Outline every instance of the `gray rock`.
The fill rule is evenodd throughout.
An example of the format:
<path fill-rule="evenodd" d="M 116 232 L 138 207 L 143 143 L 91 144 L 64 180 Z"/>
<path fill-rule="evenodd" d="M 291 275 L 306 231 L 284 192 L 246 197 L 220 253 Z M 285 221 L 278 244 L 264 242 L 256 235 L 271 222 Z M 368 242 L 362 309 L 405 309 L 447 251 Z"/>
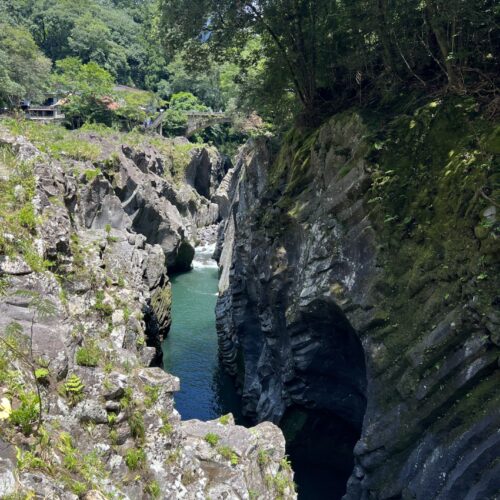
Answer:
<path fill-rule="evenodd" d="M 146 369 L 140 369 L 137 373 L 138 378 L 145 384 L 147 385 L 159 387 L 163 391 L 167 393 L 171 393 L 179 391 L 180 387 L 180 382 L 179 378 L 164 371 L 159 368 L 150 368 Z"/>
<path fill-rule="evenodd" d="M 0 335 L 12 321 L 21 325 L 24 335 L 33 334 L 33 358 L 50 369 L 50 383 L 43 386 L 43 425 L 51 440 L 42 457 L 59 470 L 68 432 L 79 460 L 85 460 L 96 472 L 92 479 L 93 489 L 85 494 L 90 498 L 145 498 L 153 478 L 160 485 L 163 498 L 248 498 L 248 491 L 254 487 L 262 499 L 274 499 L 277 493 L 266 483 L 266 475 L 278 474 L 284 453 L 283 437 L 275 426 L 264 432 L 235 427 L 232 418 L 225 426 L 215 421 L 199 432 L 222 428 L 226 444 L 235 448 L 239 463 L 233 464 L 227 451 L 211 449 L 202 436 L 183 433 L 178 412 L 174 408 L 173 393 L 181 387 L 179 379 L 156 368 L 143 367 L 157 361 L 161 341 L 170 326 L 170 285 L 165 266 L 189 268 L 198 233 L 205 242 L 213 238 L 214 228 L 198 230 L 219 220 L 219 207 L 187 184 L 175 185 L 170 176 L 170 160 L 151 147 L 118 149 L 98 134 L 77 131 L 80 140 L 97 141 L 104 155 L 97 164 L 77 162 L 68 158 L 58 161 L 41 154 L 25 140 L 6 136 L 0 128 L 0 143 L 6 141 L 22 158 L 35 160 L 36 186 L 35 209 L 41 220 L 35 245 L 39 255 L 56 261 L 58 274 L 33 272 L 24 262 L 0 258 L 0 273 L 9 273 L 8 293 L 0 298 Z M 47 469 L 15 474 L 15 454 L 12 446 L 0 446 L 0 496 L 11 493 L 13 487 L 32 492 L 39 498 L 76 499 L 75 495 Z M 212 196 L 228 167 L 227 163 L 212 150 L 195 152 L 199 164 L 192 182 Z M 136 447 L 141 428 L 145 430 L 142 446 L 147 457 L 142 480 L 124 481 L 131 474 L 123 457 L 129 448 Z M 95 349 L 98 361 L 96 366 L 77 366 L 75 352 L 80 347 Z M 13 359 L 12 363 L 27 390 L 35 390 L 30 366 Z M 267 446 L 272 454 L 268 469 L 262 471 L 258 465 L 257 448 Z M 39 298 L 54 304 L 52 315 L 38 314 Z M 98 167 L 103 172 L 90 181 L 84 174 L 77 179 L 74 173 Z M 153 385 L 159 396 L 153 402 L 147 389 Z M 84 481 L 78 468 L 71 472 L 74 479 Z M 284 469 L 281 473 L 291 484 L 292 472 Z M 20 345 L 28 346 L 30 341 L 20 336 Z M 296 498 L 291 488 L 284 498 Z M 1 451 L 10 450 L 8 457 Z"/>
<path fill-rule="evenodd" d="M 125 389 L 128 385 L 128 377 L 120 373 L 112 372 L 106 377 L 106 381 L 103 385 L 102 389 L 102 393 L 103 397 L 107 400 L 114 400 L 119 399 L 123 396 Z"/>
<path fill-rule="evenodd" d="M 91 422 L 97 424 L 104 424 L 108 423 L 108 416 L 105 408 L 98 402 L 94 400 L 85 400 L 77 405 L 74 410 L 74 413 L 77 419 L 82 422 Z"/>
<path fill-rule="evenodd" d="M 16 464 L 16 453 L 14 447 L 10 445 L 1 439 L 0 440 L 0 497 L 2 498 L 7 496 L 13 494 L 16 489 L 16 480 L 15 476 Z"/>

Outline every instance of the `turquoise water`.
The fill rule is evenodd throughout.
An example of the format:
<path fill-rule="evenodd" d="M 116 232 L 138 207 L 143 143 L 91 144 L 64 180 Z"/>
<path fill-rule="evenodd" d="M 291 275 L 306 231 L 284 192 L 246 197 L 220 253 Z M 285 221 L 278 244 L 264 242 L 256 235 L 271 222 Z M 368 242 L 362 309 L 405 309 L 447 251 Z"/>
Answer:
<path fill-rule="evenodd" d="M 214 311 L 217 298 L 218 270 L 215 261 L 210 259 L 214 247 L 202 247 L 197 249 L 192 271 L 172 276 L 172 327 L 163 344 L 163 357 L 164 369 L 180 378 L 182 388 L 174 396 L 176 407 L 183 419 L 193 419 L 208 420 L 216 418 L 225 413 L 232 412 L 238 420 L 240 416 L 240 402 L 231 380 L 220 367 L 218 361 Z"/>
<path fill-rule="evenodd" d="M 206 247 L 197 250 L 193 270 L 171 277 L 172 287 L 172 327 L 163 344 L 164 369 L 180 378 L 182 388 L 174 396 L 176 408 L 180 413 L 183 420 L 191 419 L 210 420 L 230 412 L 235 416 L 236 422 L 243 425 L 248 423 L 241 414 L 241 402 L 231 379 L 220 367 L 218 360 L 214 310 L 217 298 L 218 278 L 218 270 L 215 262 L 210 259 L 213 248 Z M 295 471 L 300 500 L 333 500 L 340 499 L 345 489 L 346 477 L 339 478 L 331 470 L 300 461 L 300 456 L 291 456 Z"/>

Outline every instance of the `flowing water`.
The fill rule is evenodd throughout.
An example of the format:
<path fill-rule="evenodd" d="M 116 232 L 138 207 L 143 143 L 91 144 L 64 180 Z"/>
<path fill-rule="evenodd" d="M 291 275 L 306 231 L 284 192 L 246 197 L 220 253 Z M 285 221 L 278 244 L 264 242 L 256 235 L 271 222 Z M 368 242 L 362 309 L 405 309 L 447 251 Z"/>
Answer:
<path fill-rule="evenodd" d="M 175 395 L 175 404 L 183 419 L 194 419 L 207 420 L 214 419 L 225 413 L 232 412 L 236 419 L 240 419 L 240 402 L 230 378 L 222 369 L 218 361 L 214 311 L 217 298 L 218 282 L 218 271 L 216 262 L 210 258 L 214 249 L 213 244 L 196 248 L 195 258 L 192 271 L 171 276 L 172 290 L 172 325 L 169 333 L 163 344 L 164 369 L 180 378 L 182 388 Z"/>
<path fill-rule="evenodd" d="M 172 290 L 172 325 L 169 333 L 163 344 L 164 369 L 180 378 L 182 388 L 174 395 L 176 407 L 184 420 L 190 419 L 211 420 L 229 412 L 233 412 L 236 422 L 242 425 L 247 423 L 241 413 L 241 401 L 235 390 L 232 380 L 222 369 L 218 360 L 214 310 L 217 298 L 218 280 L 218 271 L 216 263 L 210 258 L 214 250 L 213 246 L 197 247 L 192 271 L 171 276 Z M 292 453 L 293 466 L 296 471 L 296 481 L 299 487 L 299 499 L 304 500 L 335 500 L 341 497 L 345 487 L 346 477 L 337 477 L 328 469 L 305 463 Z"/>

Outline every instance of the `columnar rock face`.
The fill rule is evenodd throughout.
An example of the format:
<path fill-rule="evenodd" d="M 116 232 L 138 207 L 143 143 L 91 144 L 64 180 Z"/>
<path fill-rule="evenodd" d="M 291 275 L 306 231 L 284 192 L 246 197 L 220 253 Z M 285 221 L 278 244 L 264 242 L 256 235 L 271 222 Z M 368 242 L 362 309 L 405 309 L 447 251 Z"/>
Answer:
<path fill-rule="evenodd" d="M 288 437 L 292 455 L 351 474 L 346 493 L 347 499 L 432 498 L 493 498 L 499 490 L 499 351 L 498 282 L 499 228 L 495 186 L 498 161 L 489 123 L 466 111 L 460 102 L 432 103 L 409 116 L 381 122 L 379 130 L 371 131 L 355 113 L 339 115 L 313 133 L 292 133 L 276 158 L 265 140 L 250 142 L 239 155 L 237 181 L 219 243 L 220 278 L 217 323 L 221 356 L 228 371 L 236 377 L 242 389 L 244 409 L 253 419 L 278 421 Z M 472 129 L 481 131 L 475 143 L 471 144 Z"/>
<path fill-rule="evenodd" d="M 0 147 L 8 147 L 14 156 L 33 167 L 35 220 L 32 242 L 27 240 L 22 256 L 0 254 L 0 421 L 2 429 L 0 452 L 0 497 L 32 495 L 53 499 L 86 498 L 265 498 L 295 498 L 291 470 L 285 459 L 285 443 L 281 431 L 270 423 L 247 429 L 236 426 L 230 415 L 213 422 L 182 421 L 174 407 L 173 393 L 179 389 L 179 379 L 150 366 L 159 353 L 160 342 L 170 326 L 170 286 L 166 266 L 189 267 L 198 222 L 217 222 L 218 208 L 187 185 L 175 190 L 173 182 L 161 174 L 165 162 L 158 150 L 121 147 L 97 165 L 70 160 L 55 160 L 21 139 L 1 132 Z"/>

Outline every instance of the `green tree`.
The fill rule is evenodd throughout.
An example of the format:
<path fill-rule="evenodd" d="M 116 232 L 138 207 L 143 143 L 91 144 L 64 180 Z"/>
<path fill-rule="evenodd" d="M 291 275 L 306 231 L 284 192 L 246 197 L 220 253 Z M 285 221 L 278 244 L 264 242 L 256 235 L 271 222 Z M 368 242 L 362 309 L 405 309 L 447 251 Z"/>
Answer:
<path fill-rule="evenodd" d="M 31 12 L 27 15 L 29 22 L 29 28 L 32 33 L 35 40 L 47 57 L 54 61 L 70 56 L 71 52 L 68 42 L 68 38 L 72 31 L 76 21 L 81 14 L 74 1 L 66 0 L 61 0 L 57 1 L 53 0 L 38 0 L 33 3 Z"/>
<path fill-rule="evenodd" d="M 499 98 L 500 6 L 496 0 L 359 0 L 244 0 L 236 2 L 229 0 L 161 0 L 165 45 L 172 55 L 181 47 L 188 55 L 189 64 L 202 68 L 208 57 L 234 61 L 242 71 L 240 89 L 249 96 L 249 84 L 254 84 L 256 103 L 262 102 L 262 109 L 269 108 L 265 101 L 284 111 L 302 106 L 302 116 L 312 121 L 355 103 L 381 102 L 417 87 L 420 91 L 467 92 L 481 95 L 486 99 Z M 260 59 L 245 58 L 243 52 L 250 39 L 259 38 L 262 47 Z M 259 70 L 250 75 L 248 62 Z"/>
<path fill-rule="evenodd" d="M 306 110 L 312 112 L 319 94 L 322 90 L 323 80 L 328 80 L 329 64 L 325 57 L 335 45 L 336 41 L 333 31 L 336 7 L 336 3 L 329 0 L 310 0 L 256 1 L 250 0 L 239 2 L 211 0 L 196 2 L 196 6 L 188 0 L 162 0 L 167 47 L 171 50 L 181 42 L 191 53 L 205 51 L 208 46 L 227 54 L 229 49 L 236 47 L 243 48 L 251 36 L 259 35 L 266 48 L 266 56 L 272 60 L 273 76 L 284 74 L 285 78 L 275 78 L 274 85 L 279 84 L 279 89 L 283 95 L 291 85 L 294 89 L 295 94 Z M 229 54 L 236 55 L 233 49 Z"/>
<path fill-rule="evenodd" d="M 0 24 L 0 101 L 11 106 L 18 106 L 23 98 L 34 100 L 42 98 L 46 89 L 51 67 L 51 62 L 41 52 L 36 45 L 30 33 L 22 28 L 18 28 L 4 24 Z"/>
<path fill-rule="evenodd" d="M 0 19 L 12 25 L 22 27 L 30 31 L 39 47 L 53 62 L 71 56 L 79 57 L 84 63 L 94 61 L 106 69 L 121 83 L 132 84 L 153 89 L 161 79 L 167 77 L 165 60 L 158 33 L 157 0 L 143 0 L 136 2 L 113 2 L 109 0 L 1 0 L 0 5 Z"/>
<path fill-rule="evenodd" d="M 209 111 L 208 107 L 202 104 L 198 98 L 189 92 L 180 92 L 172 96 L 169 104 L 169 108 L 164 112 L 163 131 L 168 136 L 179 136 L 184 134 L 187 126 L 187 112 L 192 111 Z"/>
<path fill-rule="evenodd" d="M 109 101 L 112 95 L 114 84 L 114 79 L 110 73 L 93 61 L 83 65 L 78 58 L 70 57 L 57 62 L 53 81 L 55 85 L 69 95 L 65 109 L 66 117 L 73 126 L 79 126 L 85 122 L 97 122 L 110 125 L 112 120 L 112 113 L 108 108 Z"/>

